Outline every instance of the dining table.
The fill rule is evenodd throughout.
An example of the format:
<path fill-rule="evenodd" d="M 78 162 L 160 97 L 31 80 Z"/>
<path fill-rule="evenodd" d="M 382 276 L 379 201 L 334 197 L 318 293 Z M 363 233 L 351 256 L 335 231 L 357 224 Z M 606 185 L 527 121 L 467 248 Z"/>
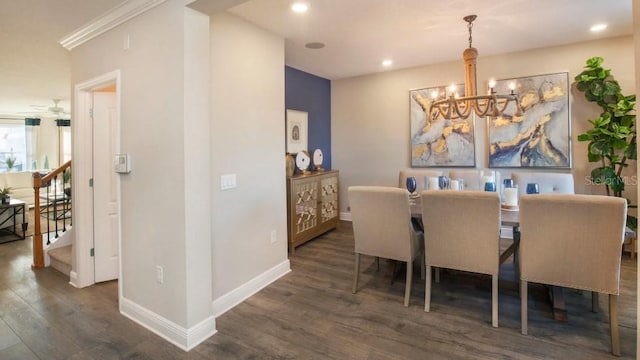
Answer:
<path fill-rule="evenodd" d="M 500 264 L 506 261 L 510 256 L 514 256 L 515 276 L 515 281 L 519 283 L 518 249 L 520 241 L 519 218 L 519 209 L 516 207 L 509 207 L 501 206 L 501 226 L 508 228 L 512 228 L 513 232 L 512 241 L 509 245 L 500 255 Z M 549 296 L 552 307 L 552 314 L 554 319 L 560 321 L 568 321 L 568 316 L 564 299 L 563 288 L 558 286 L 548 286 Z M 411 196 L 409 201 L 412 218 L 421 226 L 422 222 L 422 208 L 420 196 Z"/>
<path fill-rule="evenodd" d="M 500 255 L 500 264 L 507 260 L 510 256 L 514 256 L 514 260 L 516 283 L 520 281 L 518 261 L 518 252 L 520 240 L 519 217 L 519 211 L 518 207 L 509 207 L 501 206 L 501 226 L 513 229 L 512 241 L 509 245 Z M 568 321 L 568 316 L 564 299 L 563 288 L 559 286 L 547 286 L 552 307 L 553 319 L 560 321 Z M 410 196 L 410 211 L 415 223 L 422 227 L 422 208 L 420 196 Z M 636 233 L 627 227 L 625 230 L 625 237 L 635 239 Z"/>

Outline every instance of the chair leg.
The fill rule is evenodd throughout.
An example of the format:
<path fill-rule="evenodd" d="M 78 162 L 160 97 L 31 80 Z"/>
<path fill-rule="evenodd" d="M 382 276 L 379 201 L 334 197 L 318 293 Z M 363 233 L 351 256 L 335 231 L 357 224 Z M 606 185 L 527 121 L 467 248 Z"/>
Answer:
<path fill-rule="evenodd" d="M 592 296 L 592 312 L 597 313 L 598 311 L 599 303 L 599 299 L 598 292 L 591 292 Z"/>
<path fill-rule="evenodd" d="M 358 281 L 360 262 L 360 255 L 361 254 L 357 253 L 355 255 L 355 263 L 354 278 L 353 282 L 352 293 L 356 294 Z"/>
<path fill-rule="evenodd" d="M 430 309 L 431 289 L 431 266 L 428 265 L 424 268 L 426 268 L 425 281 L 425 300 L 424 311 L 429 313 Z"/>
<path fill-rule="evenodd" d="M 395 281 L 395 277 L 397 269 L 397 267 L 399 262 L 395 260 L 387 260 L 390 261 L 393 263 L 391 274 L 390 284 L 393 285 Z"/>
<path fill-rule="evenodd" d="M 523 335 L 527 335 L 528 329 L 527 317 L 528 313 L 527 312 L 528 300 L 527 289 L 528 291 L 527 285 L 527 281 L 521 280 L 520 283 L 521 308 L 521 332 Z"/>
<path fill-rule="evenodd" d="M 411 261 L 407 261 L 406 272 L 406 282 L 405 289 L 404 306 L 407 307 L 409 306 L 411 291 L 412 280 L 413 268 L 412 266 L 413 262 Z"/>
<path fill-rule="evenodd" d="M 436 283 L 440 283 L 440 268 L 437 268 L 436 266 L 435 271 L 435 281 Z"/>
<path fill-rule="evenodd" d="M 492 276 L 492 326 L 494 327 L 498 327 L 498 275 L 496 274 Z"/>
<path fill-rule="evenodd" d="M 612 353 L 616 356 L 620 356 L 620 344 L 618 323 L 617 308 L 617 302 L 618 296 L 610 294 L 609 297 L 609 311 L 610 323 L 611 339 Z"/>
<path fill-rule="evenodd" d="M 514 265 L 517 264 L 518 260 L 518 251 L 520 236 L 520 230 L 519 226 L 514 226 L 512 229 L 512 235 L 515 246 L 513 257 L 513 261 Z"/>
<path fill-rule="evenodd" d="M 379 271 L 380 269 L 380 257 L 375 257 L 376 267 L 376 271 Z"/>

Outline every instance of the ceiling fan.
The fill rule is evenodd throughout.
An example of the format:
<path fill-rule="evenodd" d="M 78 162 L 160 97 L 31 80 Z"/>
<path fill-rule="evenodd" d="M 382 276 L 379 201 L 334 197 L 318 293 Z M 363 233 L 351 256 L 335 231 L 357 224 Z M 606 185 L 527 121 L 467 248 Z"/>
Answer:
<path fill-rule="evenodd" d="M 19 113 L 23 114 L 28 114 L 34 116 L 61 117 L 65 117 L 66 118 L 71 114 L 62 107 L 58 105 L 61 99 L 52 99 L 54 106 L 36 105 L 29 105 L 36 111 L 22 112 Z"/>

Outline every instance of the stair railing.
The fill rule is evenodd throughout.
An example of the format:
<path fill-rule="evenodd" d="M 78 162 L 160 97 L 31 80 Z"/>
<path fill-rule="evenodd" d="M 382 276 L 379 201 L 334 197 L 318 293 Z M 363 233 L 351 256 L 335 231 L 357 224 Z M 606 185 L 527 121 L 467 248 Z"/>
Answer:
<path fill-rule="evenodd" d="M 71 187 L 65 188 L 65 172 L 68 170 L 69 177 L 71 173 L 71 159 L 58 168 L 49 172 L 44 176 L 38 172 L 33 173 L 34 203 L 34 212 L 33 261 L 32 268 L 39 268 L 44 267 L 44 256 L 43 229 L 47 237 L 47 246 L 51 241 L 51 237 L 56 238 L 71 226 Z M 42 221 L 43 217 L 46 221 L 42 227 Z"/>

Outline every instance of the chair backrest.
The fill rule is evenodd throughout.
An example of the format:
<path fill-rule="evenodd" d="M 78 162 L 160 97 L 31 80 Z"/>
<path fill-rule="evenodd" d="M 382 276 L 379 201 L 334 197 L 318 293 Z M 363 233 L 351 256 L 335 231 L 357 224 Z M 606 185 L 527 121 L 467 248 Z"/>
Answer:
<path fill-rule="evenodd" d="M 618 295 L 622 243 L 624 239 L 627 208 L 625 199 L 597 195 L 541 194 L 539 195 L 522 195 L 520 202 L 520 227 L 521 231 L 520 254 L 520 265 L 521 279 L 533 282 L 574 288 Z"/>
<path fill-rule="evenodd" d="M 351 212 L 355 243 L 355 251 L 358 253 L 402 261 L 411 261 L 417 249 L 414 248 L 409 199 L 409 192 L 405 189 L 390 187 L 368 186 L 350 186 L 348 190 L 348 196 Z"/>
<path fill-rule="evenodd" d="M 568 173 L 553 173 L 531 172 L 513 172 L 511 176 L 514 182 L 518 186 L 520 194 L 525 194 L 526 186 L 529 183 L 538 183 L 539 185 L 540 194 L 556 193 L 559 194 L 575 194 L 574 185 L 574 180 L 572 174 Z"/>
<path fill-rule="evenodd" d="M 427 188 L 428 178 L 433 177 L 437 177 L 443 175 L 443 172 L 438 170 L 416 169 L 407 169 L 399 171 L 399 178 L 398 187 L 406 189 L 406 178 L 412 176 L 416 178 L 417 186 L 415 191 L 419 192 Z"/>
<path fill-rule="evenodd" d="M 499 189 L 501 185 L 500 173 L 492 170 L 468 169 L 460 170 L 462 169 L 457 169 L 449 171 L 449 178 L 452 180 L 458 179 L 462 179 L 463 181 L 464 190 L 484 191 L 484 185 L 482 181 L 483 176 L 492 176 L 496 184 L 496 189 Z"/>
<path fill-rule="evenodd" d="M 499 240 L 501 221 L 500 197 L 497 192 L 471 191 L 423 191 L 421 195 L 422 205 L 422 215 L 425 232 L 425 245 L 426 261 L 428 265 L 494 275 L 498 274 L 500 245 Z"/>

